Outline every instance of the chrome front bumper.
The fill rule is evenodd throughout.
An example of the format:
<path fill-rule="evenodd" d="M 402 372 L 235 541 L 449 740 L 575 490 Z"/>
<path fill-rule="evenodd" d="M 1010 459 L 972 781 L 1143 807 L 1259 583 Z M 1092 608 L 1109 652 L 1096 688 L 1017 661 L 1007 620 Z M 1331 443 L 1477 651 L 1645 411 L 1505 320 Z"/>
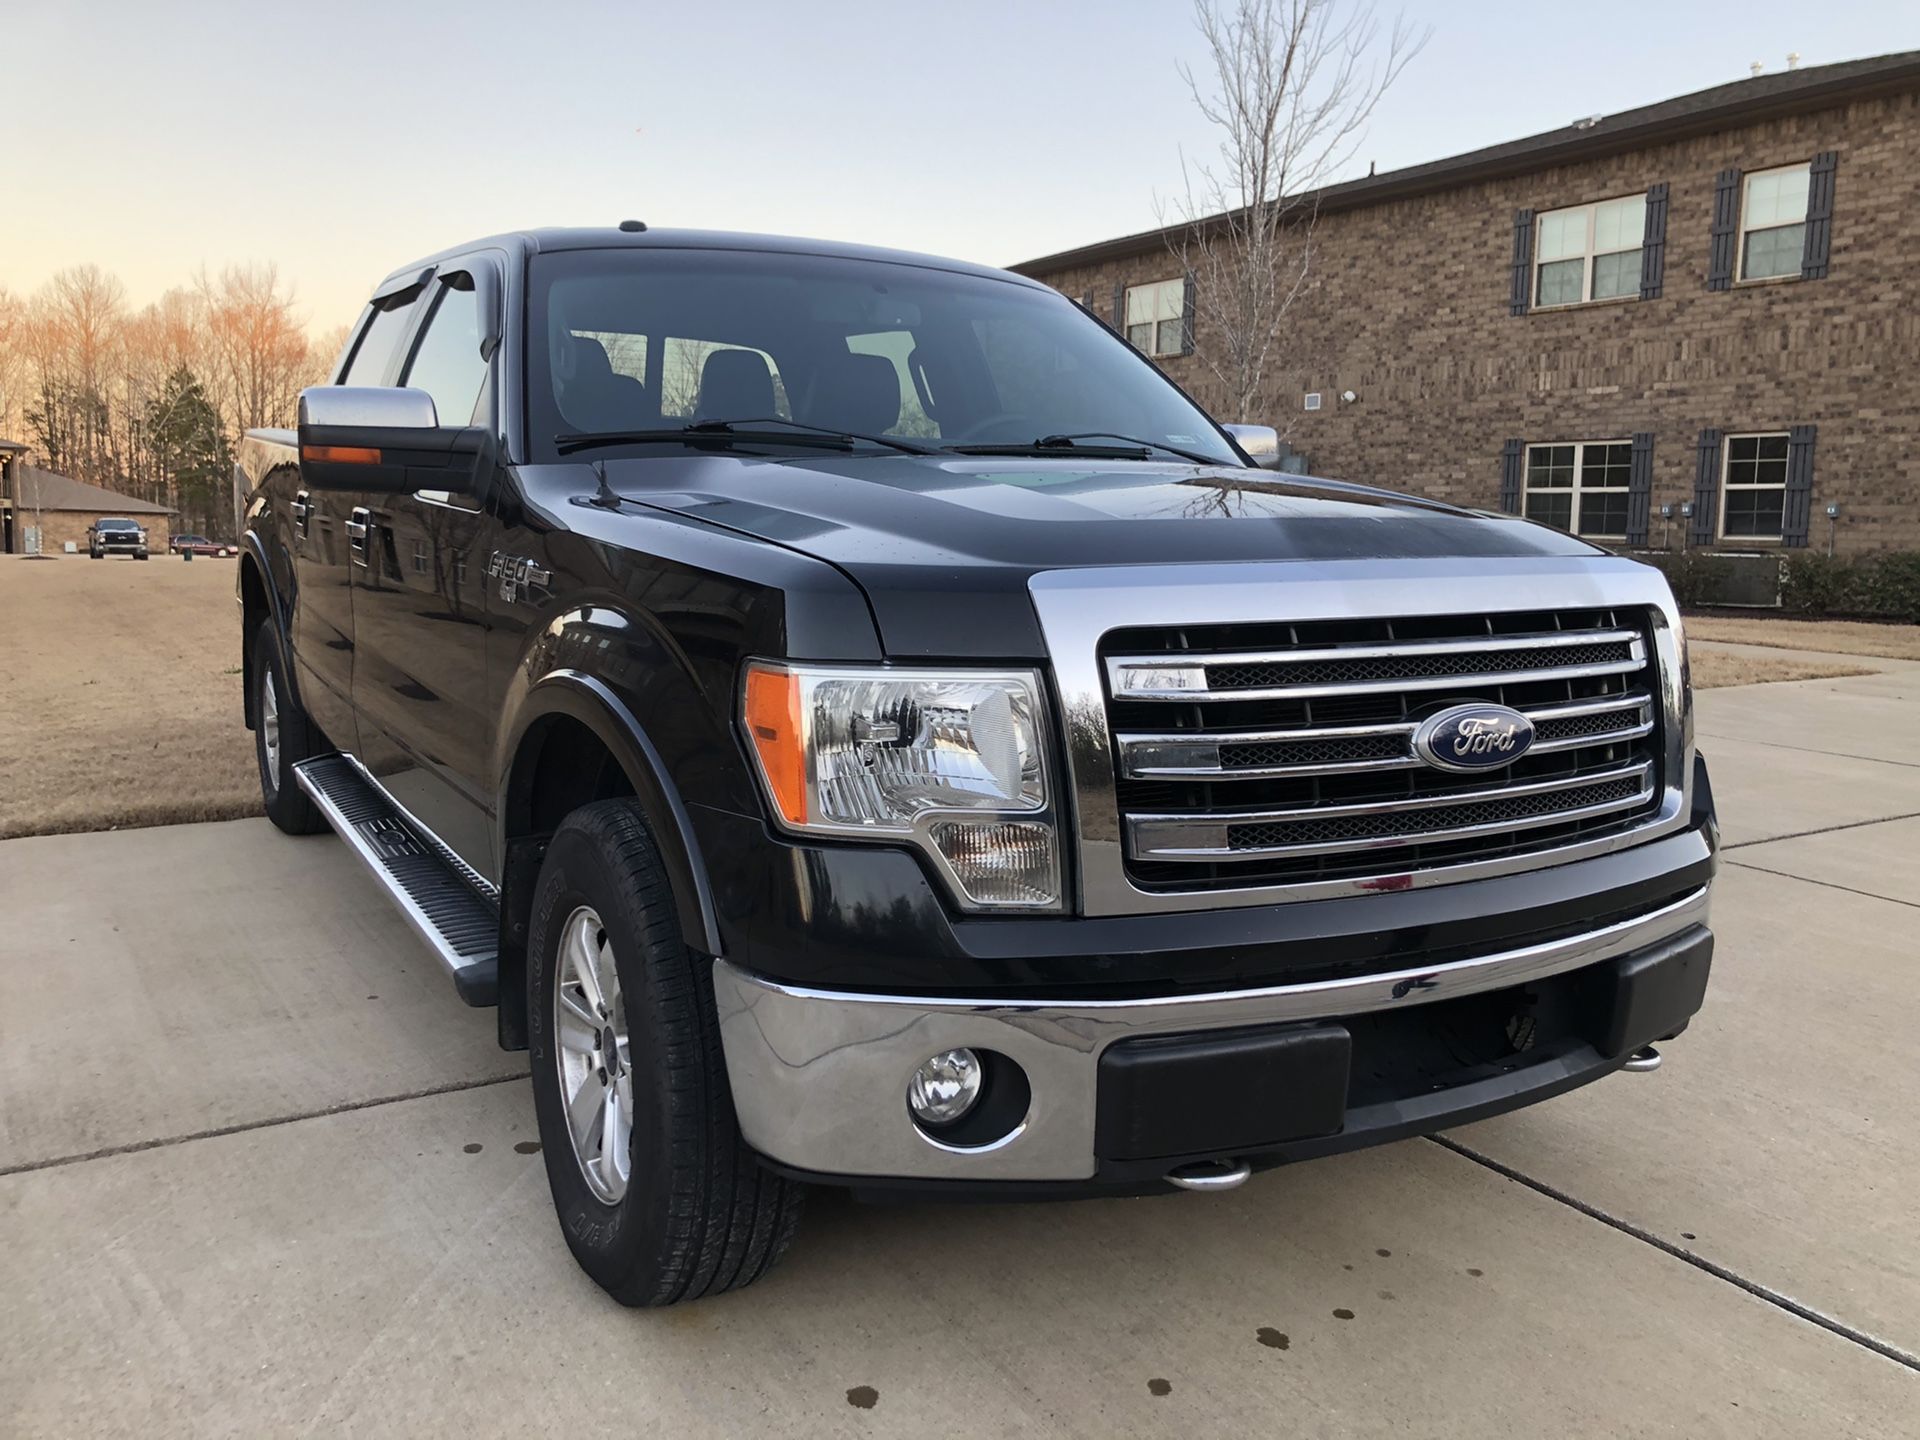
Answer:
<path fill-rule="evenodd" d="M 1347 1016 L 1435 1002 L 1539 980 L 1641 950 L 1707 924 L 1710 891 L 1705 886 L 1672 905 L 1622 923 L 1541 944 L 1429 967 L 1298 985 L 1168 998 L 1046 1003 L 875 995 L 782 986 L 716 960 L 714 975 L 720 1027 L 733 1095 L 744 1137 L 760 1154 L 794 1169 L 836 1176 L 969 1181 L 1074 1181 L 1094 1178 L 1097 1084 L 1101 1053 L 1117 1041 L 1144 1036 Z M 995 1051 L 1019 1063 L 1029 1078 L 1033 1100 L 1023 1123 L 994 1144 L 964 1150 L 939 1143 L 913 1124 L 904 1101 L 910 1073 L 928 1057 L 956 1046 Z"/>

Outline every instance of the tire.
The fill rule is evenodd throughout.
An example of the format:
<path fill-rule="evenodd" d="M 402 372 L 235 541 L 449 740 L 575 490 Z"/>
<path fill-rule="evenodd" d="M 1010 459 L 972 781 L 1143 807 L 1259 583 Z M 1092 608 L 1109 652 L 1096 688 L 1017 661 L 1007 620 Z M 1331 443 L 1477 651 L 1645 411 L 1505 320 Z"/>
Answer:
<path fill-rule="evenodd" d="M 290 693 L 274 623 L 270 617 L 261 621 L 254 638 L 255 672 L 251 682 L 260 688 L 254 731 L 257 762 L 266 814 L 282 832 L 297 835 L 317 834 L 329 829 L 327 822 L 294 777 L 291 766 L 322 751 L 325 743 Z"/>
<path fill-rule="evenodd" d="M 136 558 L 140 561 L 147 561 L 150 557 L 149 552 L 143 550 L 136 553 Z"/>
<path fill-rule="evenodd" d="M 103 558 L 102 553 L 96 550 L 89 550 L 90 558 L 94 560 L 99 560 Z"/>
<path fill-rule="evenodd" d="M 790 1245 L 803 1207 L 805 1188 L 764 1167 L 739 1134 L 718 1032 L 709 961 L 685 946 L 657 846 L 636 805 L 611 799 L 574 810 L 555 833 L 542 863 L 533 900 L 527 963 L 529 1052 L 536 1111 L 552 1195 L 565 1241 L 586 1273 L 625 1306 L 665 1306 L 743 1287 L 764 1276 Z M 609 1195 L 605 1163 L 591 1180 L 567 1120 L 567 1062 L 592 1054 L 611 1059 L 606 1036 L 616 1014 L 626 1017 L 627 1176 L 619 1193 Z M 557 1022 L 562 988 L 597 1014 L 599 1050 L 562 1044 Z M 618 995 L 591 996 L 580 986 L 569 938 L 577 935 L 617 983 Z M 605 1130 L 607 1085 L 588 1067 L 575 1091 Z M 576 1020 L 569 1026 L 577 1041 L 590 1032 Z"/>

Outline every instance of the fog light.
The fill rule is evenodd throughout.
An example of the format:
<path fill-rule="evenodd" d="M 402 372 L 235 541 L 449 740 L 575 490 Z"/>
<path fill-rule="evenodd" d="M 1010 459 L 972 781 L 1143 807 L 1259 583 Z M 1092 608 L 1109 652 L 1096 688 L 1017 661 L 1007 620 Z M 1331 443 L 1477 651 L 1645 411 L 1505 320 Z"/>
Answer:
<path fill-rule="evenodd" d="M 910 1111 L 921 1123 L 932 1126 L 948 1126 L 966 1115 L 978 1099 L 984 1072 L 979 1057 L 970 1049 L 960 1048 L 940 1053 L 927 1060 L 914 1073 L 907 1088 Z"/>

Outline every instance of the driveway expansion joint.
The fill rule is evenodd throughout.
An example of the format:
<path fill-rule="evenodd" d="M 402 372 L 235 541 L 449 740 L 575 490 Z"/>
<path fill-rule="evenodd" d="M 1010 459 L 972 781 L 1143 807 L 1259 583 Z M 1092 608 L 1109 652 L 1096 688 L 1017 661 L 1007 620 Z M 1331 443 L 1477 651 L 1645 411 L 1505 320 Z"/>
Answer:
<path fill-rule="evenodd" d="M 213 1139 L 427 1098 L 526 1080 L 527 1074 L 521 1071 L 510 1074 L 451 1082 L 400 1093 L 344 1102 L 313 1110 L 262 1118 L 183 1134 L 121 1144 L 89 1151 L 0 1167 L 0 1178 L 75 1165 L 95 1160 L 172 1147 L 196 1141 Z"/>
<path fill-rule="evenodd" d="M 1803 831 L 1724 844 L 1719 848 L 1724 852 L 1757 845 L 1769 844 L 1910 819 L 1920 818 L 1920 810 L 1882 817 L 1841 823 Z"/>
<path fill-rule="evenodd" d="M 1805 1305 L 1780 1292 L 1745 1277 L 1705 1257 L 1677 1245 L 1631 1221 L 1612 1214 L 1444 1135 L 1425 1137 L 1442 1148 L 1570 1208 L 1731 1285 L 1761 1301 L 1920 1374 L 1920 1356 Z"/>
<path fill-rule="evenodd" d="M 1725 863 L 1732 866 L 1834 889 L 1848 894 L 1916 908 L 1920 908 L 1920 903 L 1844 885 L 1734 859 L 1729 859 Z"/>
<path fill-rule="evenodd" d="M 1722 740 L 1737 744 L 1749 744 L 1838 758 L 1858 760 L 1870 763 L 1894 765 L 1909 768 L 1920 768 L 1920 762 L 1898 760 L 1849 752 L 1835 752 L 1815 747 L 1799 746 L 1776 741 L 1758 740 L 1743 736 L 1721 735 L 1703 731 L 1696 731 L 1696 739 Z"/>

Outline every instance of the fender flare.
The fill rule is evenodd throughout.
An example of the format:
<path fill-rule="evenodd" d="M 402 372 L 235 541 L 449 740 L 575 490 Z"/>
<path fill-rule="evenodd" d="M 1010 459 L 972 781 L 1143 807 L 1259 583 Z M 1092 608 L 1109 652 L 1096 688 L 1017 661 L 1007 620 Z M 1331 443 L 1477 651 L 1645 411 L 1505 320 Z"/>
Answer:
<path fill-rule="evenodd" d="M 241 552 L 236 574 L 238 596 L 244 607 L 244 576 L 249 562 L 256 568 L 278 645 L 286 684 L 296 704 L 302 704 L 297 666 L 292 663 L 292 650 L 285 609 L 285 601 L 277 585 L 266 552 L 265 543 L 258 532 L 250 526 L 242 532 L 240 543 Z M 253 722 L 253 684 L 250 672 L 246 677 L 244 702 L 250 727 Z M 252 641 L 251 634 L 242 633 L 243 657 Z"/>
<path fill-rule="evenodd" d="M 528 732 L 541 720 L 558 714 L 587 726 L 606 746 L 625 774 L 648 821 L 657 836 L 684 937 L 689 945 L 717 959 L 723 955 L 719 924 L 701 848 L 689 814 L 655 746 L 631 708 L 603 681 L 575 669 L 557 668 L 540 677 L 528 691 L 515 716 L 509 741 L 502 750 L 496 825 L 496 854 L 506 854 L 510 817 L 522 798 L 509 791 L 526 777 L 516 777 L 513 766 Z"/>

